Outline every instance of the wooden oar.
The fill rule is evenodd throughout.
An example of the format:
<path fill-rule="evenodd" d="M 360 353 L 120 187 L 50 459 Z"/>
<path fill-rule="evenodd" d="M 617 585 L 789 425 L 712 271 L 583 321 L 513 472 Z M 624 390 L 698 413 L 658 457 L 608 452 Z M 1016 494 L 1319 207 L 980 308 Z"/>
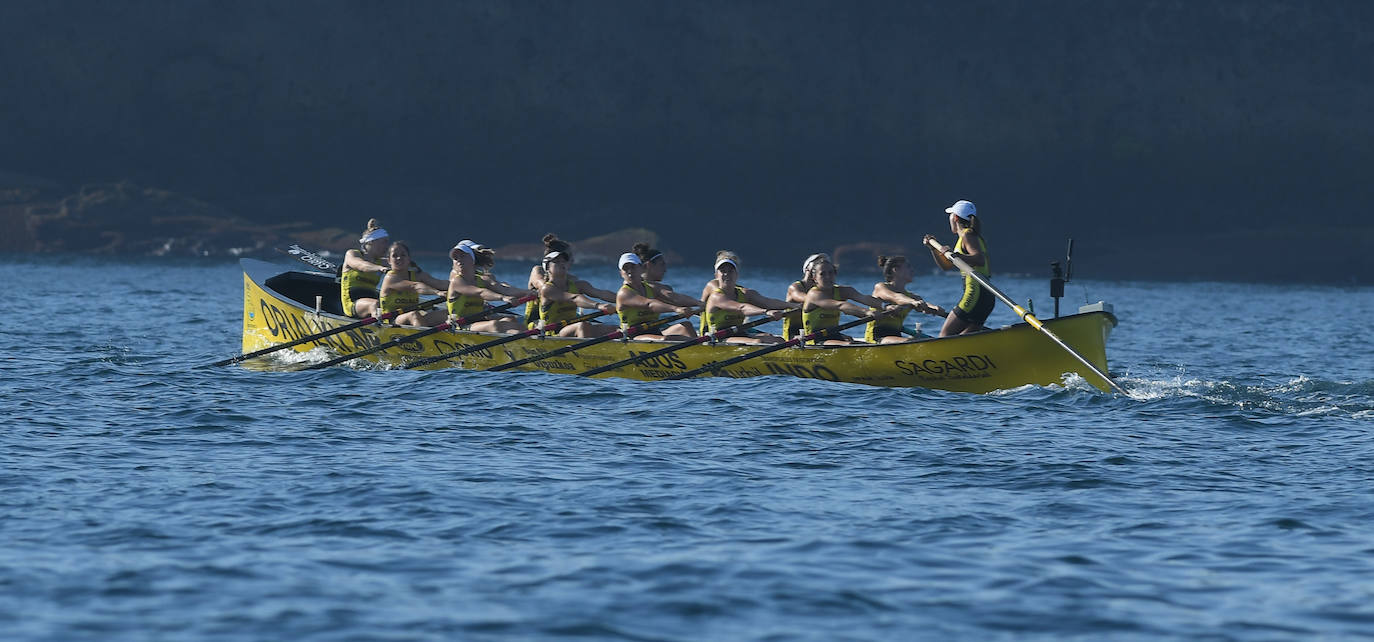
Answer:
<path fill-rule="evenodd" d="M 420 367 L 439 361 L 450 359 L 480 350 L 497 346 L 544 332 L 553 332 L 573 323 L 590 320 L 609 313 L 598 310 L 598 311 L 568 320 L 551 324 L 544 327 L 531 329 L 490 341 L 465 347 L 439 356 L 429 357 L 407 364 L 404 368 L 411 369 Z"/>
<path fill-rule="evenodd" d="M 362 319 L 333 329 L 303 337 L 283 344 L 279 344 L 212 363 L 203 365 L 198 367 L 213 367 L 233 364 L 264 355 L 352 330 L 385 320 L 390 319 L 407 312 L 427 309 L 437 304 L 445 302 L 446 298 L 438 298 L 420 302 L 419 304 L 374 317 L 366 317 Z"/>
<path fill-rule="evenodd" d="M 1012 308 L 1021 319 L 1042 333 L 1105 381 L 1116 391 L 1129 397 L 1129 393 L 1119 385 L 1104 372 L 1071 347 L 1045 326 L 1032 314 L 1020 306 L 1002 292 L 996 288 L 984 277 L 951 251 L 942 254 L 964 273 L 972 278 L 1006 304 Z M 935 252 L 941 252 L 941 245 L 933 239 L 928 239 L 927 243 Z"/>
<path fill-rule="evenodd" d="M 665 378 L 665 380 L 677 380 L 690 378 L 709 371 L 717 371 L 725 367 L 787 348 L 799 345 L 805 342 L 820 339 L 833 332 L 837 332 L 870 322 L 884 316 L 898 312 L 903 308 L 909 308 L 908 303 L 894 309 L 876 313 L 830 328 L 799 336 L 783 343 L 777 344 L 725 360 L 713 362 L 697 368 Z"/>
<path fill-rule="evenodd" d="M 695 311 L 639 324 L 625 329 L 617 330 L 605 336 L 590 339 L 534 356 L 498 365 L 487 369 L 489 371 L 501 371 L 549 358 L 623 337 L 630 338 L 661 326 L 693 316 Z"/>
<path fill-rule="evenodd" d="M 578 373 L 579 376 L 588 377 L 679 350 L 712 340 L 719 340 L 727 338 L 735 332 L 777 320 L 771 317 L 766 316 L 749 322 L 732 326 L 713 332 L 709 333 L 656 350 L 646 353 L 639 354 L 634 357 Z"/>
<path fill-rule="evenodd" d="M 296 370 L 300 371 L 320 369 L 338 364 L 353 359 L 380 352 L 405 343 L 413 342 L 421 338 L 459 326 L 465 325 L 481 319 L 493 313 L 505 310 L 533 299 L 536 295 L 528 295 L 513 302 L 485 309 L 468 317 L 463 317 L 453 321 L 443 323 L 416 333 L 403 336 L 360 351 L 340 356 L 320 363 L 307 365 Z"/>

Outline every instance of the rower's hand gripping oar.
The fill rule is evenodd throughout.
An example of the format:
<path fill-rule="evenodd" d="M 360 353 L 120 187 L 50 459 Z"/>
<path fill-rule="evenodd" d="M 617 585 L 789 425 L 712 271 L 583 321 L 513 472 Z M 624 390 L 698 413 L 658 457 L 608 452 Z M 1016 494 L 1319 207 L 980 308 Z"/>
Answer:
<path fill-rule="evenodd" d="M 964 273 L 972 278 L 1006 304 L 1011 307 L 1022 320 L 1041 332 L 1107 383 L 1116 391 L 1130 398 L 1129 393 L 1119 385 L 1104 372 L 1067 344 L 1054 333 L 1043 325 L 1034 315 L 1020 306 L 1002 292 L 996 288 L 984 277 L 951 251 L 942 251 L 942 245 L 932 238 L 928 238 L 925 243 L 938 253 L 942 254 Z"/>
<path fill-rule="evenodd" d="M 315 370 L 339 364 L 349 360 L 380 352 L 402 344 L 416 341 L 421 338 L 459 326 L 466 325 L 486 317 L 493 313 L 500 312 L 533 299 L 536 295 L 527 295 L 509 303 L 485 309 L 468 317 L 464 317 L 437 325 L 413 334 L 405 335 L 366 349 L 334 358 L 320 363 L 307 365 L 296 370 Z"/>
<path fill-rule="evenodd" d="M 568 325 L 584 321 L 588 321 L 610 313 L 605 311 L 598 311 L 568 320 L 549 324 L 541 328 L 536 328 L 523 331 L 494 340 L 465 347 L 442 355 L 424 358 L 405 365 L 406 369 L 418 368 L 429 364 L 462 356 L 479 350 L 486 349 L 545 332 L 555 332 Z"/>
<path fill-rule="evenodd" d="M 273 345 L 265 348 L 201 366 L 199 367 L 213 367 L 233 364 L 264 355 L 352 330 L 385 320 L 389 320 L 399 315 L 407 312 L 427 309 L 437 304 L 443 303 L 447 300 L 443 297 L 429 300 L 392 312 L 373 317 L 366 317 L 362 319 L 333 329 L 303 337 L 286 343 Z"/>
<path fill-rule="evenodd" d="M 731 326 L 656 350 L 639 354 L 631 358 L 609 364 L 579 373 L 579 376 L 587 377 L 617 369 L 624 366 L 650 359 L 708 341 L 721 340 L 730 337 L 736 332 L 776 320 L 781 317 L 765 316 L 756 320 Z"/>
<path fill-rule="evenodd" d="M 877 312 L 837 326 L 802 335 L 782 343 L 770 346 L 732 358 L 710 363 L 694 369 L 665 378 L 665 380 L 679 380 L 693 377 L 706 372 L 718 371 L 723 368 L 732 365 L 790 347 L 796 346 L 808 341 L 813 341 L 824 338 L 831 333 L 841 331 L 867 323 L 871 322 L 881 317 L 896 313 L 903 309 L 913 307 L 908 304 L 904 304 L 893 309 Z"/>
<path fill-rule="evenodd" d="M 487 369 L 489 371 L 501 371 L 571 352 L 587 347 L 622 338 L 630 338 L 648 331 L 695 315 L 697 311 L 687 312 L 670 317 L 642 323 L 627 328 L 614 331 L 607 335 L 590 339 L 527 358 L 498 365 Z"/>

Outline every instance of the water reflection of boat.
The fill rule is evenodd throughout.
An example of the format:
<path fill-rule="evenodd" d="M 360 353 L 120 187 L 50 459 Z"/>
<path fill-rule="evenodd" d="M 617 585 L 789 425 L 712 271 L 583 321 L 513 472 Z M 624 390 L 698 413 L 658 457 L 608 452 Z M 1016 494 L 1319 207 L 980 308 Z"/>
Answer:
<path fill-rule="evenodd" d="M 1063 382 L 1066 373 L 1076 373 L 1104 391 L 1108 385 L 1030 325 L 1018 324 L 957 337 L 934 338 L 899 344 L 791 347 L 720 369 L 718 376 L 738 377 L 781 375 L 884 386 L 915 387 L 982 393 L 1029 384 L 1048 385 Z M 242 349 L 246 353 L 356 322 L 341 315 L 337 284 L 332 275 L 284 269 L 279 265 L 243 258 L 244 294 Z M 698 344 L 612 370 L 604 375 L 654 381 L 758 349 L 754 346 Z M 1107 365 L 1104 345 L 1117 320 L 1103 305 L 1043 323 L 1105 373 Z M 609 341 L 518 367 L 573 375 L 666 346 L 662 341 Z M 505 335 L 444 330 L 364 358 L 383 366 L 397 366 L 500 338 Z M 541 354 L 576 343 L 579 339 L 528 337 L 422 367 L 429 369 L 451 367 L 480 370 Z M 292 347 L 300 352 L 323 348 L 338 354 L 347 354 L 426 329 L 373 324 Z"/>

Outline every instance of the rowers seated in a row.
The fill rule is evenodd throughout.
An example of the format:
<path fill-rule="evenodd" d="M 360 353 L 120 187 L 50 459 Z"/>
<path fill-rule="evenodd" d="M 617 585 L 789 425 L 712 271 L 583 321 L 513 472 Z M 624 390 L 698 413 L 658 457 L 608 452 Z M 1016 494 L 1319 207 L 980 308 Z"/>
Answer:
<path fill-rule="evenodd" d="M 527 310 L 527 324 L 542 322 L 545 327 L 577 319 L 580 308 L 597 309 L 606 314 L 614 313 L 617 309 L 611 302 L 616 300 L 616 293 L 597 288 L 571 274 L 569 269 L 573 259 L 569 244 L 552 234 L 546 234 L 543 239 L 546 251 L 541 266 L 536 266 L 531 273 L 530 282 L 539 292 L 539 303 L 535 310 Z M 613 326 L 587 321 L 581 321 L 564 326 L 557 331 L 560 337 L 592 338 L 603 336 L 615 330 Z"/>
<path fill-rule="evenodd" d="M 871 314 L 870 309 L 895 310 L 900 306 L 860 293 L 853 287 L 835 284 L 836 266 L 826 257 L 818 257 L 810 266 L 809 280 L 814 284 L 807 293 L 802 308 L 803 334 L 823 333 L 819 342 L 826 345 L 844 345 L 852 343 L 856 340 L 836 330 L 842 313 L 863 318 Z"/>
<path fill-rule="evenodd" d="M 715 263 L 715 279 L 707 284 L 703 298 L 705 302 L 705 311 L 703 315 L 703 331 L 707 333 L 714 332 L 744 323 L 746 316 L 766 315 L 773 319 L 781 319 L 789 307 L 786 302 L 763 296 L 756 291 L 739 285 L 738 280 L 739 273 L 738 256 L 733 252 L 722 250 L 717 253 Z M 783 342 L 782 337 L 751 329 L 734 330 L 723 342 L 739 344 L 775 344 Z"/>
<path fill-rule="evenodd" d="M 447 294 L 447 308 L 448 318 L 453 321 L 471 317 L 482 312 L 491 301 L 502 301 L 513 303 L 529 293 L 518 289 L 495 278 L 489 270 L 494 263 L 494 250 L 465 239 L 450 251 L 452 266 Z M 462 329 L 478 332 L 499 332 L 512 333 L 518 331 L 522 325 L 518 317 L 508 314 L 492 314 L 486 318 L 458 326 Z"/>
<path fill-rule="evenodd" d="M 381 314 L 411 310 L 400 314 L 392 320 L 396 325 L 431 326 L 442 322 L 447 315 L 447 311 L 442 309 L 414 310 L 421 295 L 438 295 L 449 290 L 449 282 L 436 279 L 425 272 L 411 260 L 409 248 L 404 242 L 396 241 L 390 244 L 387 256 L 389 267 L 379 286 L 378 308 Z"/>

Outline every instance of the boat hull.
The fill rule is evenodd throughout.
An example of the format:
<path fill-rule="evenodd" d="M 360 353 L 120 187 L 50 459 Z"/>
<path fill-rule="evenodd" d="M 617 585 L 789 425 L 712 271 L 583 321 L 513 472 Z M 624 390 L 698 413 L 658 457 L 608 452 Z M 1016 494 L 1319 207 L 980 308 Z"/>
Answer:
<path fill-rule="evenodd" d="M 1066 373 L 1076 373 L 1105 392 L 1109 386 L 1041 333 L 1024 323 L 969 335 L 895 344 L 786 348 L 715 371 L 717 376 L 736 377 L 780 375 L 882 386 L 913 387 L 979 393 L 1031 384 L 1044 385 L 1063 383 Z M 337 306 L 337 285 L 328 274 L 287 271 L 275 265 L 245 258 L 242 349 L 245 353 L 351 324 L 357 320 L 328 312 Z M 602 375 L 644 380 L 657 380 L 759 349 L 755 346 L 699 344 L 618 368 Z M 606 342 L 524 365 L 517 369 L 574 374 L 662 348 L 665 342 L 631 340 Z M 1108 312 L 1091 312 L 1044 321 L 1045 325 L 1103 371 L 1107 369 L 1105 345 L 1116 318 Z M 363 358 L 375 364 L 397 366 L 501 338 L 499 334 L 447 331 L 433 334 Z M 554 337 L 529 337 L 428 365 L 424 369 L 460 368 L 480 370 L 545 353 L 580 341 Z M 298 353 L 323 348 L 338 354 L 353 353 L 425 329 L 372 324 L 292 347 Z M 310 301 L 319 296 L 321 311 Z"/>

